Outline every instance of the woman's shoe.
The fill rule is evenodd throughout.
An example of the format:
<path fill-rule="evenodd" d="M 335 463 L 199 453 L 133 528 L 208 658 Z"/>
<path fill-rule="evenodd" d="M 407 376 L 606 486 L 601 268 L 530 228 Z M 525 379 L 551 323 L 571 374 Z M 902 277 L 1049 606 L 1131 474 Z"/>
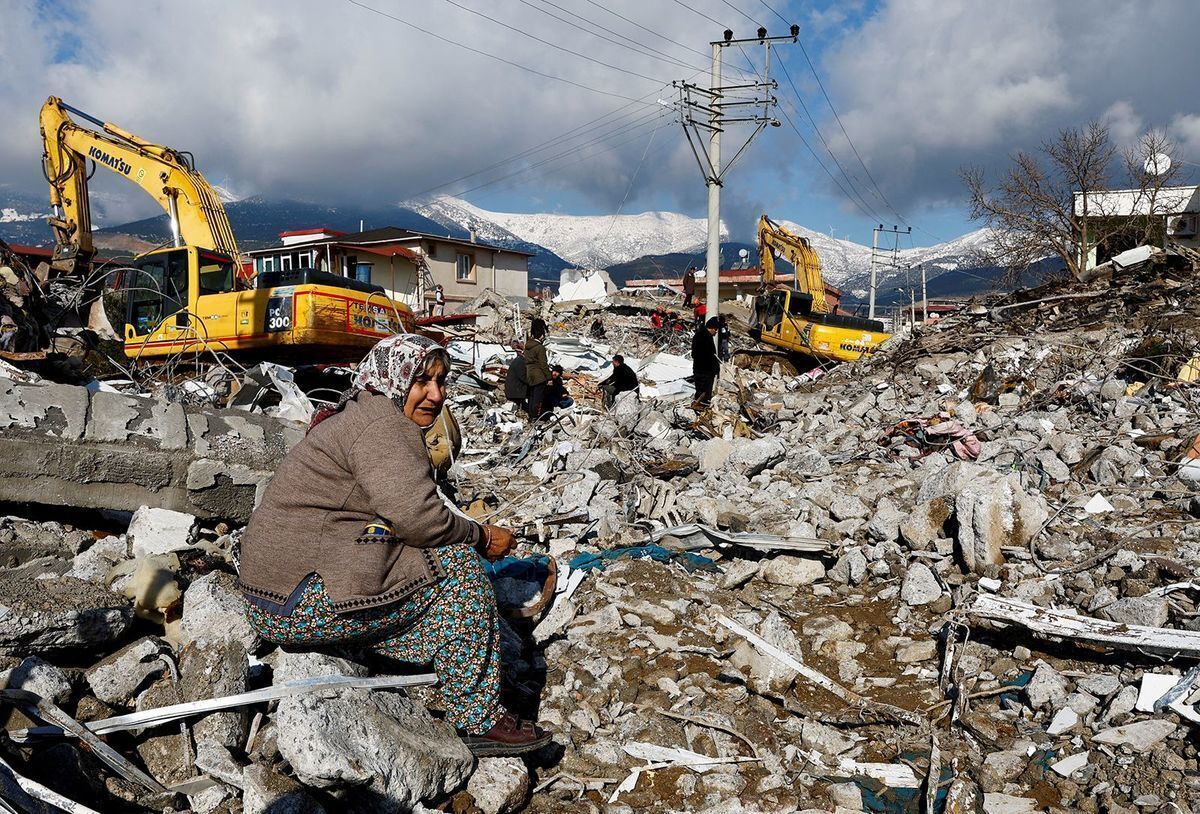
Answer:
<path fill-rule="evenodd" d="M 551 735 L 530 721 L 520 719 L 510 713 L 505 713 L 495 725 L 486 733 L 479 735 L 463 735 L 462 740 L 472 754 L 478 756 L 506 756 L 522 754 L 543 747 L 551 741 Z"/>

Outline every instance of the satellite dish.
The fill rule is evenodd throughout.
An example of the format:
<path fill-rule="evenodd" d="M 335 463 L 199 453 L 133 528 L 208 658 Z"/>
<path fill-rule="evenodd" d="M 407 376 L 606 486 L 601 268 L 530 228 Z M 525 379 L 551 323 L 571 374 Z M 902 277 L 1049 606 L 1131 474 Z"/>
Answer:
<path fill-rule="evenodd" d="M 1164 153 L 1157 153 L 1148 157 L 1144 164 L 1145 171 L 1148 175 L 1157 176 L 1164 174 L 1170 169 L 1172 163 L 1170 156 Z"/>
<path fill-rule="evenodd" d="M 749 254 L 748 250 L 744 249 L 739 249 L 739 256 L 743 259 L 747 258 Z"/>

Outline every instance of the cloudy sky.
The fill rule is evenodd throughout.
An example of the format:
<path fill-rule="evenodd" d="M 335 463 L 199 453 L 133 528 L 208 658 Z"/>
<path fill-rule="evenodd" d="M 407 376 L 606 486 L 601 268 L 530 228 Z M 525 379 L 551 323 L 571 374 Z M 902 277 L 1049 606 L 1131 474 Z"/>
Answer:
<path fill-rule="evenodd" d="M 108 0 L 0 0 L 0 207 L 5 194 L 45 195 L 39 168 L 38 107 L 49 94 L 155 142 L 191 151 L 208 179 L 240 195 L 375 204 L 438 193 L 460 194 L 479 206 L 505 211 L 592 214 L 668 209 L 702 217 L 706 198 L 699 167 L 670 108 L 673 79 L 708 84 L 709 44 L 726 27 L 745 38 L 761 24 L 773 35 L 786 33 L 785 21 L 801 25 L 801 44 L 774 48 L 770 61 L 782 126 L 762 132 L 725 181 L 724 214 L 735 235 L 747 236 L 759 211 L 868 244 L 874 223 L 913 224 L 916 246 L 969 231 L 957 169 L 966 164 L 999 168 L 1015 150 L 1033 148 L 1060 128 L 1102 118 L 1119 141 L 1131 141 L 1153 126 L 1176 140 L 1179 159 L 1200 164 L 1200 98 L 1193 88 L 1200 71 L 1200 16 L 1190 0 L 1074 0 L 810 2 L 775 0 Z M 109 221 L 155 214 L 154 204 L 100 169 L 95 181 L 98 199 Z M 725 49 L 726 84 L 746 83 L 764 66 L 761 46 Z M 727 158 L 745 141 L 745 129 L 732 128 L 724 140 Z"/>

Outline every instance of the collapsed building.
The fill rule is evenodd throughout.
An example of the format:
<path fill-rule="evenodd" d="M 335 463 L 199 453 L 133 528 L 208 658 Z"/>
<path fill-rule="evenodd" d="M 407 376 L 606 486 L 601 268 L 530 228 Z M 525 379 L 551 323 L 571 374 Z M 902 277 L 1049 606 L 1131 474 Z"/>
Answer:
<path fill-rule="evenodd" d="M 152 397 L 37 381 L 12 370 L 0 382 L 0 496 L 3 500 L 0 632 L 6 718 L 0 742 L 0 798 L 23 811 L 536 811 L 881 812 L 1190 811 L 1200 799 L 1196 732 L 1200 653 L 1196 565 L 1200 558 L 1200 312 L 1191 257 L 1162 251 L 1094 280 L 1017 293 L 897 336 L 864 361 L 792 376 L 780 357 L 744 351 L 725 367 L 713 411 L 691 411 L 686 332 L 651 328 L 646 298 L 617 295 L 545 307 L 551 359 L 567 368 L 576 407 L 529 424 L 497 389 L 529 316 L 494 294 L 464 306 L 483 316 L 477 335 L 450 338 L 457 373 L 449 400 L 464 439 L 445 476 L 457 503 L 474 516 L 514 528 L 524 555 L 552 565 L 553 580 L 498 577 L 506 682 L 515 704 L 554 732 L 555 744 L 525 758 L 472 758 L 449 727 L 404 690 L 436 679 L 424 673 L 384 674 L 362 654 L 291 653 L 257 640 L 236 589 L 236 538 L 277 461 L 304 433 L 303 423 L 232 407 L 182 405 L 165 389 Z M 623 353 L 644 385 L 603 410 L 592 385 L 613 353 Z"/>

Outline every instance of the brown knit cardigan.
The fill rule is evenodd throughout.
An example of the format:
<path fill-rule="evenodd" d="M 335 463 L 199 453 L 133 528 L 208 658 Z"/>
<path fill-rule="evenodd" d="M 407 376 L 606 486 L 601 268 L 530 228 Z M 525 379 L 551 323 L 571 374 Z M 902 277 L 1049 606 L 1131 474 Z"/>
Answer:
<path fill-rule="evenodd" d="M 482 538 L 481 526 L 450 511 L 437 492 L 421 429 L 384 396 L 363 391 L 339 413 L 323 421 L 286 455 L 253 515 L 242 541 L 240 585 L 250 602 L 275 610 L 290 606 L 308 576 L 318 573 L 338 613 L 397 603 L 445 576 L 432 548 L 459 543 L 476 546 Z M 364 525 L 382 519 L 394 529 L 394 538 L 363 538 Z"/>

